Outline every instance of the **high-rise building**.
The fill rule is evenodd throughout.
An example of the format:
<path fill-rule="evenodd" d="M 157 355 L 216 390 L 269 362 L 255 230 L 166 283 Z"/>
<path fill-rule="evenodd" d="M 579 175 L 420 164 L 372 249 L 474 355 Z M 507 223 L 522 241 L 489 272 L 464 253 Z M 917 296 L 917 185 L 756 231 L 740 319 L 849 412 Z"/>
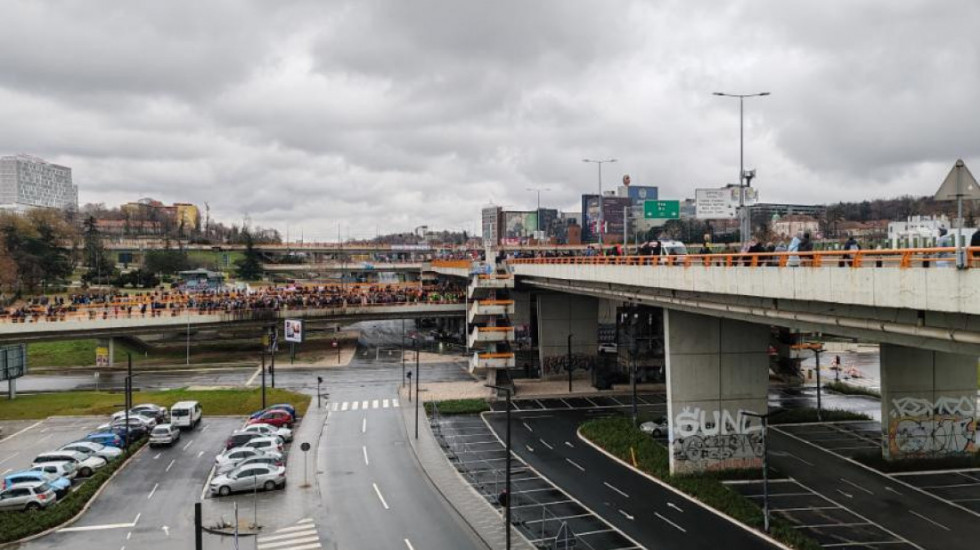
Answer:
<path fill-rule="evenodd" d="M 72 183 L 71 168 L 50 163 L 39 158 L 26 155 L 0 156 L 0 208 L 24 211 L 33 208 L 41 207 L 78 210 L 78 187 Z"/>
<path fill-rule="evenodd" d="M 496 246 L 500 244 L 503 221 L 502 208 L 498 206 L 489 206 L 482 209 L 482 233 L 483 241 L 485 246 Z"/>

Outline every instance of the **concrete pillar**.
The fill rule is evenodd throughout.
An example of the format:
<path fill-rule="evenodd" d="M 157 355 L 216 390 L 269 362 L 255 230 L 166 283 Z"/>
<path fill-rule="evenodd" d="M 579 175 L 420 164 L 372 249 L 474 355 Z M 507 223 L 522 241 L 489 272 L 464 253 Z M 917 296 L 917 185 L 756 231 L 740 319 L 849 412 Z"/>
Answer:
<path fill-rule="evenodd" d="M 104 348 L 108 348 L 108 362 L 107 366 L 111 369 L 114 365 L 114 340 L 113 336 L 108 338 L 99 338 L 97 341 L 97 347 Z"/>
<path fill-rule="evenodd" d="M 597 299 L 591 297 L 561 294 L 538 294 L 537 299 L 537 317 L 539 357 L 543 377 L 556 377 L 567 376 L 566 365 L 568 361 L 568 337 L 572 334 L 572 362 L 576 369 L 594 365 L 598 350 L 597 337 L 598 324 L 597 319 Z"/>
<path fill-rule="evenodd" d="M 966 455 L 977 452 L 977 357 L 921 349 L 882 343 L 880 358 L 881 371 L 882 443 L 883 456 L 890 460 Z"/>
<path fill-rule="evenodd" d="M 748 412 L 763 414 L 767 412 L 769 326 L 761 325 L 678 311 L 664 310 L 664 319 L 668 416 L 670 424 L 670 468 L 672 473 L 686 473 L 737 468 L 760 468 L 762 463 L 762 441 L 761 420 L 742 414 Z"/>

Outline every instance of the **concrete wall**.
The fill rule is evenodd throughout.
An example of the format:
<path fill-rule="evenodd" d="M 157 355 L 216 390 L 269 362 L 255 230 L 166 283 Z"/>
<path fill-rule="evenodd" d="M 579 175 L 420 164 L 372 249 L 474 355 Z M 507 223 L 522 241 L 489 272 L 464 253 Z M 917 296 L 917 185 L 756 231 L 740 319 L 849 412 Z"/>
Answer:
<path fill-rule="evenodd" d="M 977 359 L 972 356 L 938 352 L 884 343 L 881 347 L 882 431 L 883 456 L 888 459 L 929 458 L 954 455 L 965 455 L 977 452 Z"/>
<path fill-rule="evenodd" d="M 769 327 L 765 326 L 678 311 L 664 310 L 664 321 L 668 400 L 668 416 L 670 424 L 670 466 L 672 474 L 736 468 L 761 468 L 762 448 L 761 420 L 742 414 L 747 411 L 764 414 L 767 410 Z"/>
<path fill-rule="evenodd" d="M 568 335 L 572 334 L 572 359 L 576 369 L 588 364 L 593 364 L 597 355 L 598 300 L 590 297 L 562 294 L 542 294 L 537 295 L 537 319 L 539 350 L 539 358 L 543 377 L 567 376 L 566 366 L 568 351 Z"/>

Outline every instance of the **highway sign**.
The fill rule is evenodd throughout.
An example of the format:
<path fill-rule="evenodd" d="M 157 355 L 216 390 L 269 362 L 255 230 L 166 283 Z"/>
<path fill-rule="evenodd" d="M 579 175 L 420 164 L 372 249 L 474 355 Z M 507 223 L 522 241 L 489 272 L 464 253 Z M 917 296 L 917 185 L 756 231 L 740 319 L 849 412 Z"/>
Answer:
<path fill-rule="evenodd" d="M 648 200 L 644 202 L 644 219 L 675 219 L 679 218 L 679 201 L 673 200 L 658 200 L 654 201 Z"/>

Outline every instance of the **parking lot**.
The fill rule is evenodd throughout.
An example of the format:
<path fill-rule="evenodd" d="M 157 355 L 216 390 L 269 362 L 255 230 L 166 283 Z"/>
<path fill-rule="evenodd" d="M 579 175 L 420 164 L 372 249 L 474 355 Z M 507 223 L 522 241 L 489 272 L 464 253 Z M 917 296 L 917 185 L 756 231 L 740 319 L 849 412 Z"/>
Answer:
<path fill-rule="evenodd" d="M 107 421 L 105 417 L 54 417 L 44 420 L 6 421 L 2 423 L 4 436 L 0 441 L 0 477 L 14 471 L 30 468 L 34 458 L 43 452 L 56 450 L 66 444 L 83 438 L 101 424 Z"/>
<path fill-rule="evenodd" d="M 980 514 L 980 469 L 966 469 L 935 472 L 917 472 L 892 474 L 893 478 L 933 494 L 938 497 Z"/>
<path fill-rule="evenodd" d="M 885 547 L 896 550 L 915 549 L 916 546 L 836 502 L 818 494 L 793 479 L 770 480 L 769 499 L 772 515 L 784 518 L 825 548 L 851 549 Z M 764 502 L 762 481 L 728 481 L 727 485 L 762 507 Z"/>
<path fill-rule="evenodd" d="M 844 421 L 842 422 L 829 422 L 818 424 L 786 425 L 780 425 L 779 429 L 834 453 L 849 458 L 853 458 L 859 454 L 880 453 L 881 449 L 881 430 L 880 423 L 872 421 Z"/>
<path fill-rule="evenodd" d="M 615 409 L 632 406 L 633 401 L 630 395 L 604 395 L 600 396 L 582 396 L 558 398 L 524 399 L 516 399 L 512 401 L 513 411 L 561 410 L 578 409 Z M 648 407 L 661 406 L 666 410 L 666 396 L 662 393 L 642 393 L 637 395 L 637 404 L 641 407 Z M 493 411 L 503 411 L 506 407 L 505 402 L 497 401 L 491 404 Z"/>

